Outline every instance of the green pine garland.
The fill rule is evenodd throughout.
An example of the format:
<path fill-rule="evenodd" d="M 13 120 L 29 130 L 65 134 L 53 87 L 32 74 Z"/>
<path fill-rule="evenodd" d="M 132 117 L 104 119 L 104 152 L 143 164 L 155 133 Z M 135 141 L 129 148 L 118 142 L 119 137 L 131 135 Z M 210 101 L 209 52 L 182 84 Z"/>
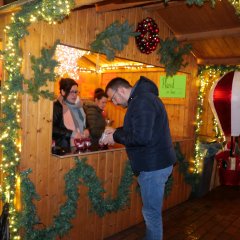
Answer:
<path fill-rule="evenodd" d="M 160 63 L 164 65 L 166 70 L 166 75 L 168 76 L 172 76 L 176 73 L 177 73 L 181 66 L 185 67 L 188 63 L 183 63 L 184 59 L 183 60 L 183 55 L 185 55 L 189 54 L 192 48 L 190 44 L 185 44 L 182 48 L 176 38 L 171 39 L 167 38 L 166 40 L 160 39 L 160 44 L 161 46 L 158 52 L 159 55 L 160 53 Z"/>
<path fill-rule="evenodd" d="M 202 6 L 206 0 L 186 0 L 186 3 L 189 5 L 194 5 L 194 4 L 198 6 Z M 212 7 L 214 7 L 216 3 L 216 1 L 214 0 L 210 0 Z"/>
<path fill-rule="evenodd" d="M 28 175 L 31 171 L 28 171 L 22 174 L 22 182 L 21 182 L 23 211 L 18 216 L 18 228 L 23 228 L 24 232 L 24 240 L 52 240 L 59 236 L 61 237 L 67 233 L 72 227 L 71 222 L 72 218 L 76 215 L 77 204 L 79 197 L 78 188 L 81 183 L 88 187 L 88 195 L 94 211 L 101 217 L 105 215 L 106 213 L 116 211 L 125 207 L 129 201 L 130 190 L 133 180 L 133 175 L 129 162 L 125 165 L 124 173 L 117 191 L 117 195 L 115 199 L 108 198 L 104 199 L 102 195 L 105 191 L 92 166 L 91 166 L 86 163 L 86 159 L 81 160 L 77 158 L 74 159 L 76 164 L 65 176 L 65 187 L 66 185 L 65 193 L 67 196 L 67 201 L 60 207 L 60 211 L 58 215 L 54 217 L 54 220 L 52 225 L 41 230 L 35 229 L 35 225 L 40 224 L 40 221 L 36 214 L 36 208 L 33 202 L 34 199 L 39 201 L 39 197 L 36 193 L 33 183 L 29 180 Z"/>
<path fill-rule="evenodd" d="M 52 48 L 48 49 L 43 48 L 41 51 L 41 55 L 43 55 L 39 58 L 34 57 L 36 56 L 31 56 L 32 69 L 34 73 L 34 78 L 33 78 L 29 80 L 25 80 L 24 83 L 28 85 L 26 92 L 32 96 L 33 100 L 34 101 L 38 101 L 40 96 L 53 100 L 54 98 L 54 93 L 53 93 L 48 90 L 41 90 L 41 87 L 46 86 L 47 86 L 48 81 L 53 83 L 56 79 L 56 75 L 54 71 L 55 67 L 57 67 L 58 63 L 57 61 L 53 59 L 53 58 L 56 48 L 60 41 L 58 39 L 53 46 Z"/>
<path fill-rule="evenodd" d="M 116 21 L 109 26 L 102 32 L 96 36 L 96 40 L 95 41 L 91 43 L 91 50 L 97 52 L 106 54 L 108 60 L 110 61 L 114 59 L 115 57 L 115 51 L 121 51 L 124 49 L 124 45 L 128 44 L 129 37 L 132 36 L 136 37 L 135 36 L 139 35 L 139 33 L 133 31 L 133 26 L 129 25 L 127 20 L 122 24 L 121 24 L 117 21 Z"/>
<path fill-rule="evenodd" d="M 11 239 L 18 239 L 18 229 L 16 230 L 14 222 L 16 217 L 16 211 L 14 206 L 15 188 L 16 179 L 18 171 L 17 169 L 20 159 L 20 152 L 19 145 L 17 144 L 20 138 L 19 134 L 20 124 L 20 104 L 19 98 L 25 91 L 23 87 L 24 83 L 28 86 L 27 92 L 36 100 L 41 96 L 51 98 L 52 94 L 47 91 L 40 90 L 41 87 L 44 86 L 47 80 L 51 81 L 54 77 L 53 69 L 56 64 L 50 57 L 55 46 L 48 51 L 43 49 L 42 52 L 42 57 L 38 59 L 32 57 L 33 68 L 35 75 L 33 79 L 34 85 L 24 78 L 23 74 L 21 74 L 22 60 L 22 52 L 20 46 L 20 40 L 29 34 L 27 27 L 34 21 L 46 20 L 51 23 L 61 20 L 71 12 L 69 8 L 73 7 L 74 1 L 72 0 L 68 0 L 64 1 L 64 8 L 60 8 L 59 1 L 44 0 L 40 1 L 37 0 L 23 5 L 21 10 L 13 15 L 11 24 L 5 27 L 5 31 L 7 35 L 6 47 L 2 53 L 4 61 L 4 67 L 7 72 L 7 77 L 2 86 L 1 91 L 1 110 L 2 112 L 0 122 L 0 144 L 3 156 L 2 160 L 1 169 L 3 175 L 2 196 L 3 202 L 9 202 L 10 216 L 10 231 Z M 41 69 L 37 69 L 36 64 L 40 64 L 42 64 Z M 43 73 L 39 73 L 42 69 Z M 42 79 L 48 77 L 44 80 Z"/>
<path fill-rule="evenodd" d="M 200 178 L 199 174 L 195 173 L 190 173 L 189 170 L 189 162 L 187 161 L 186 160 L 184 156 L 181 152 L 180 148 L 180 144 L 177 142 L 174 147 L 175 149 L 176 155 L 179 165 L 179 172 L 183 174 L 185 182 L 190 185 L 191 185 L 192 189 L 192 192 L 195 192 L 197 189 L 200 179 Z"/>
<path fill-rule="evenodd" d="M 9 195 L 11 219 L 14 219 L 15 212 L 13 202 L 15 194 L 15 185 L 17 169 L 20 159 L 20 153 L 16 143 L 19 138 L 19 128 L 20 130 L 19 113 L 20 109 L 17 105 L 19 104 L 18 97 L 24 92 L 23 87 L 24 82 L 28 82 L 28 93 L 31 94 L 34 100 L 38 99 L 40 95 L 44 97 L 51 98 L 52 95 L 48 92 L 42 91 L 40 90 L 41 86 L 44 86 L 44 83 L 38 84 L 36 83 L 44 76 L 35 76 L 34 80 L 38 87 L 34 89 L 33 85 L 26 80 L 21 73 L 22 58 L 22 54 L 19 43 L 22 38 L 29 34 L 27 28 L 32 22 L 36 21 L 45 20 L 50 23 L 61 21 L 69 14 L 74 5 L 74 0 L 67 0 L 63 2 L 47 0 L 40 1 L 36 0 L 29 3 L 24 4 L 21 10 L 14 15 L 11 24 L 5 28 L 8 39 L 7 46 L 3 53 L 4 59 L 4 68 L 6 69 L 8 77 L 5 81 L 2 90 L 2 111 L 2 115 L 0 121 L 0 129 L 1 133 L 0 140 L 0 145 L 2 146 L 3 158 L 3 162 L 1 169 L 4 174 L 4 180 L 2 189 L 3 193 L 7 192 L 5 187 L 9 187 Z M 105 45 L 110 48 L 106 54 L 110 59 L 114 57 L 115 50 L 122 51 L 124 44 L 127 44 L 129 36 L 133 36 L 137 33 L 132 33 L 132 28 L 126 23 L 121 27 L 119 26 L 120 31 L 113 39 L 120 41 L 115 44 L 113 40 L 107 40 L 106 36 L 110 36 L 109 32 L 98 36 L 102 41 L 99 45 L 99 49 L 104 52 Z M 192 4 L 200 4 L 204 2 L 199 0 L 187 0 L 187 3 Z M 17 237 L 17 232 L 12 232 L 11 228 L 11 238 Z M 33 64 L 39 60 L 33 57 L 32 62 Z M 33 67 L 36 75 L 38 74 L 39 70 Z M 53 69 L 54 62 L 51 62 L 52 66 L 50 69 Z M 237 12 L 237 7 L 230 1 L 236 9 Z M 6 196 L 3 194 L 4 202 Z M 49 80 L 51 81 L 51 76 L 49 76 Z"/>
<path fill-rule="evenodd" d="M 30 170 L 22 173 L 21 183 L 23 211 L 18 214 L 17 221 L 18 223 L 17 228 L 23 230 L 25 240 L 52 240 L 59 236 L 61 237 L 68 233 L 72 226 L 70 221 L 75 217 L 77 208 L 77 203 L 79 200 L 79 196 L 78 189 L 80 184 L 88 187 L 88 194 L 93 210 L 101 217 L 105 216 L 108 213 L 115 212 L 126 207 L 129 202 L 130 194 L 130 187 L 134 180 L 133 174 L 129 162 L 126 162 L 124 172 L 117 190 L 117 196 L 113 200 L 109 195 L 105 200 L 102 195 L 105 191 L 100 180 L 99 180 L 93 167 L 87 164 L 86 159 L 80 159 L 76 157 L 75 160 L 75 167 L 71 169 L 65 176 L 65 192 L 67 199 L 65 203 L 60 207 L 60 211 L 58 215 L 54 217 L 53 224 L 50 226 L 40 230 L 35 227 L 41 223 L 40 220 L 36 213 L 36 208 L 32 200 L 40 200 L 40 198 L 37 194 L 34 185 L 28 177 Z M 193 190 L 196 183 L 197 175 L 193 175 L 188 172 L 188 163 L 181 152 L 179 142 L 175 146 L 176 155 L 179 166 L 179 171 L 184 175 L 185 181 L 193 187 Z M 165 187 L 165 197 L 167 197 L 171 192 L 174 180 L 172 174 L 168 180 Z"/>

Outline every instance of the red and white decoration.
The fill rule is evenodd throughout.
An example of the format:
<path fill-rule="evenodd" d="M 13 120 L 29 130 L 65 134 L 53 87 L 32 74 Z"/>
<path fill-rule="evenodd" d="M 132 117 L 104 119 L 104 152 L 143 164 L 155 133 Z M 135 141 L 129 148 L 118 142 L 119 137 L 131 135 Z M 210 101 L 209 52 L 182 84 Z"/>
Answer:
<path fill-rule="evenodd" d="M 220 127 L 226 136 L 240 136 L 240 71 L 233 71 L 226 74 L 217 81 L 215 83 L 212 87 L 210 91 L 209 100 L 211 107 L 215 117 L 218 122 Z"/>

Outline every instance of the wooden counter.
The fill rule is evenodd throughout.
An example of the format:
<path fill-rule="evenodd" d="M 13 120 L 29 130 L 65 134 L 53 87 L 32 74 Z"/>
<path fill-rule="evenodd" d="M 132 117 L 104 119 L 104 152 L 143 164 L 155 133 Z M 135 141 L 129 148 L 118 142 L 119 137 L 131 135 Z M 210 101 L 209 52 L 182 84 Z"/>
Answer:
<path fill-rule="evenodd" d="M 87 195 L 88 190 L 87 187 L 81 185 L 79 190 L 80 196 L 78 204 L 77 216 L 73 220 L 73 229 L 62 239 L 91 240 L 98 240 L 103 239 L 143 221 L 141 210 L 141 199 L 139 194 L 136 190 L 136 180 L 131 187 L 131 195 L 130 204 L 124 210 L 120 210 L 117 212 L 107 214 L 102 218 L 92 211 L 91 204 Z M 110 196 L 114 197 L 121 178 L 122 177 L 125 164 L 128 158 L 124 147 L 119 147 L 101 151 L 82 153 L 77 156 L 81 159 L 87 158 L 87 163 L 95 169 L 97 175 L 101 180 L 106 191 L 104 197 Z M 75 155 L 60 157 L 52 156 L 51 158 L 50 181 L 49 191 L 38 204 L 38 211 L 41 216 L 46 217 L 43 223 L 47 225 L 51 224 L 53 216 L 58 214 L 59 206 L 65 201 L 64 188 L 64 175 L 75 165 L 74 160 Z M 185 183 L 184 178 L 178 171 L 178 164 L 174 168 L 173 173 L 174 181 L 171 193 L 164 201 L 164 209 L 172 207 L 188 199 L 190 192 L 190 187 Z M 193 146 L 192 139 L 178 139 L 183 153 L 189 158 Z M 47 209 L 48 214 L 45 213 Z"/>

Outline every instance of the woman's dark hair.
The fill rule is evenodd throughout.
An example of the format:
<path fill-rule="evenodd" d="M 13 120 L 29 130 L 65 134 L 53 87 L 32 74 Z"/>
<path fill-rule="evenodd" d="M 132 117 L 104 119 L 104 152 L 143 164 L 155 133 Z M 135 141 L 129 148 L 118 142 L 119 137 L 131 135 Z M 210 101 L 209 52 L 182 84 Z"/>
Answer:
<path fill-rule="evenodd" d="M 101 88 L 97 88 L 96 90 L 95 88 L 94 95 L 94 100 L 97 98 L 99 100 L 103 98 L 104 97 L 108 98 L 106 97 L 108 97 L 104 90 Z"/>
<path fill-rule="evenodd" d="M 60 92 L 61 94 L 61 90 L 64 90 L 65 94 L 66 93 L 64 97 L 66 99 L 69 94 L 70 91 L 73 85 L 74 87 L 74 85 L 78 86 L 77 82 L 74 80 L 70 78 L 61 78 L 59 82 Z"/>

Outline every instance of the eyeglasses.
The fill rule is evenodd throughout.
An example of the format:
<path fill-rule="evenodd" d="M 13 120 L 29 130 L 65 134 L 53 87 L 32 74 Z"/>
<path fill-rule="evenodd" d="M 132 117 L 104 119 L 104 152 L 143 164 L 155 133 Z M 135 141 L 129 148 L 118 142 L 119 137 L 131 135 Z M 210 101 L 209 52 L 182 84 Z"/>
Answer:
<path fill-rule="evenodd" d="M 69 94 L 78 94 L 80 92 L 76 90 L 77 91 L 70 91 Z"/>
<path fill-rule="evenodd" d="M 111 99 L 109 100 L 113 102 L 115 95 L 116 94 L 118 89 L 116 89 L 113 94 L 111 98 L 109 98 Z"/>

